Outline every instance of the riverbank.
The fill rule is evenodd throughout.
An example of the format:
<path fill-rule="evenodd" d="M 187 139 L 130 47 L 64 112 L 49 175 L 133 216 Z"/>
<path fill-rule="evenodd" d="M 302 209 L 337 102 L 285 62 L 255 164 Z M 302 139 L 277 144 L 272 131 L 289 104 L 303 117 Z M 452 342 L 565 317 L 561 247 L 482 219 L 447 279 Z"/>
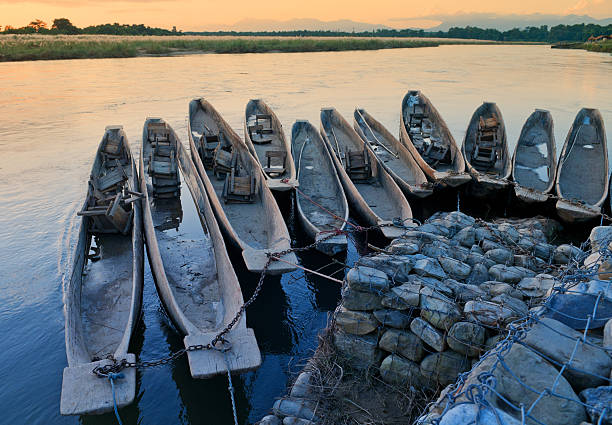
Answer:
<path fill-rule="evenodd" d="M 612 40 L 601 42 L 577 43 L 561 43 L 550 46 L 553 48 L 560 49 L 580 49 L 589 51 L 593 52 L 608 53 L 612 54 Z"/>
<path fill-rule="evenodd" d="M 353 37 L 245 37 L 185 36 L 116 36 L 94 35 L 66 36 L 40 35 L 0 35 L 0 62 L 71 59 L 112 58 L 119 58 L 145 56 L 166 56 L 203 53 L 216 53 L 220 54 L 235 53 L 302 52 L 347 51 L 427 47 L 435 47 L 445 44 L 501 44 L 493 41 L 450 39 L 386 38 L 378 37 L 367 38 Z"/>
<path fill-rule="evenodd" d="M 271 414 L 262 419 L 259 425 L 361 423 L 405 424 L 413 422 L 422 414 L 419 423 L 430 424 L 444 416 L 444 424 L 475 423 L 469 402 L 494 410 L 508 424 L 520 423 L 522 412 L 515 405 L 531 406 L 539 402 L 538 393 L 558 384 L 558 391 L 540 395 L 540 405 L 526 414 L 535 422 L 550 424 L 579 423 L 588 419 L 595 424 L 601 411 L 600 401 L 612 391 L 608 384 L 612 360 L 607 352 L 612 342 L 612 321 L 601 331 L 609 317 L 611 295 L 607 281 L 610 272 L 608 244 L 612 238 L 612 227 L 596 227 L 590 237 L 591 255 L 572 245 L 554 243 L 561 231 L 559 224 L 549 218 L 503 219 L 485 222 L 458 212 L 434 214 L 424 225 L 413 229 L 391 243 L 386 252 L 362 257 L 346 275 L 341 302 L 313 357 L 296 380 L 287 396 L 276 401 Z M 571 361 L 570 371 L 561 375 L 549 362 L 558 367 Z M 524 391 L 518 380 L 526 381 L 536 394 Z M 480 380 L 489 370 L 497 380 L 492 382 Z M 488 404 L 478 397 L 473 387 L 487 398 Z M 504 369 L 493 360 L 505 358 Z M 515 404 L 509 407 L 503 404 L 508 400 Z M 580 341 L 578 352 L 573 346 Z M 582 346 L 583 336 L 589 341 Z M 584 333 L 573 330 L 586 328 Z"/>

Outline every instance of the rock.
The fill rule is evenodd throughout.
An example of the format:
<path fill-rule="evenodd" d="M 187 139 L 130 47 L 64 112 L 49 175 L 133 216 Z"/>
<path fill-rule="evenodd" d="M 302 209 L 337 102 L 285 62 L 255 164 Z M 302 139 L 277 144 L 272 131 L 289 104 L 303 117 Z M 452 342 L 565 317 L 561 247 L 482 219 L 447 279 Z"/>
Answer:
<path fill-rule="evenodd" d="M 466 425 L 470 424 L 487 425 L 521 425 L 522 422 L 516 419 L 499 409 L 468 403 L 464 404 L 458 404 L 449 409 L 440 420 L 439 425 Z"/>
<path fill-rule="evenodd" d="M 521 235 L 520 234 L 515 227 L 514 228 L 511 224 L 503 223 L 498 225 L 497 230 L 500 238 L 507 243 L 517 243 Z"/>
<path fill-rule="evenodd" d="M 505 338 L 505 336 L 501 334 L 500 334 L 493 336 L 486 339 L 484 346 L 484 351 L 486 352 L 491 350 L 501 341 Z"/>
<path fill-rule="evenodd" d="M 480 285 L 480 288 L 487 292 L 491 297 L 495 297 L 502 294 L 507 294 L 515 298 L 519 299 L 523 299 L 523 294 L 512 286 L 506 283 L 494 281 L 487 281 Z"/>
<path fill-rule="evenodd" d="M 582 333 L 574 330 L 558 321 L 542 317 L 526 334 L 523 342 L 549 358 L 561 364 L 567 363 L 572 357 L 571 365 L 564 371 L 563 376 L 567 379 L 574 389 L 580 390 L 605 384 L 607 380 L 598 377 L 608 377 L 612 368 L 612 359 L 604 350 L 583 343 L 581 339 Z M 580 341 L 575 351 L 576 340 Z"/>
<path fill-rule="evenodd" d="M 400 329 L 404 329 L 408 327 L 411 320 L 411 316 L 402 312 L 398 310 L 390 309 L 385 309 L 381 310 L 374 310 L 374 316 L 382 325 Z"/>
<path fill-rule="evenodd" d="M 379 347 L 384 350 L 394 354 L 399 354 L 408 359 L 417 362 L 421 360 L 423 356 L 423 345 L 419 337 L 411 332 L 394 329 L 388 329 L 381 338 L 379 343 Z"/>
<path fill-rule="evenodd" d="M 555 264 L 568 264 L 572 260 L 579 260 L 584 254 L 582 250 L 578 248 L 568 244 L 558 245 L 553 254 L 553 260 Z"/>
<path fill-rule="evenodd" d="M 522 267 L 501 265 L 502 264 L 496 264 L 489 269 L 489 275 L 495 280 L 507 283 L 518 283 L 522 278 L 535 275 L 535 273 Z"/>
<path fill-rule="evenodd" d="M 537 268 L 539 264 L 540 259 L 535 259 L 534 257 L 526 255 L 514 255 L 513 262 L 514 265 L 532 270 Z"/>
<path fill-rule="evenodd" d="M 476 243 L 475 235 L 475 231 L 473 227 L 465 227 L 455 234 L 452 240 L 457 242 L 461 245 L 469 248 Z"/>
<path fill-rule="evenodd" d="M 393 288 L 383 297 L 381 302 L 383 306 L 400 310 L 405 310 L 419 306 L 420 295 L 419 294 L 421 288 L 421 284 L 405 283 Z"/>
<path fill-rule="evenodd" d="M 305 371 L 299 374 L 291 389 L 290 396 L 294 398 L 302 398 L 306 397 L 310 394 L 311 390 L 311 382 L 312 376 L 311 372 Z"/>
<path fill-rule="evenodd" d="M 509 308 L 493 302 L 481 301 L 470 301 L 465 304 L 464 313 L 467 319 L 476 323 L 482 324 L 486 326 L 503 326 L 519 316 Z"/>
<path fill-rule="evenodd" d="M 384 359 L 380 367 L 381 378 L 389 384 L 402 386 L 419 385 L 422 381 L 422 377 L 420 373 L 420 369 L 418 364 L 394 354 L 391 354 Z"/>
<path fill-rule="evenodd" d="M 389 249 L 391 254 L 398 255 L 410 255 L 418 253 L 420 249 L 419 243 L 409 242 L 405 242 L 403 243 L 399 243 L 394 245 L 390 245 Z"/>
<path fill-rule="evenodd" d="M 450 248 L 448 245 L 440 244 L 426 244 L 421 251 L 423 255 L 433 258 L 438 258 L 438 257 L 447 255 Z"/>
<path fill-rule="evenodd" d="M 546 274 L 540 274 L 534 277 L 528 277 L 521 279 L 516 288 L 524 295 L 531 298 L 536 297 L 540 298 L 546 296 L 554 285 L 555 285 L 556 281 L 554 277 L 550 275 Z"/>
<path fill-rule="evenodd" d="M 490 230 L 485 227 L 480 227 L 475 229 L 475 237 L 476 241 L 481 242 L 485 240 L 493 241 L 497 241 L 497 239 Z"/>
<path fill-rule="evenodd" d="M 472 271 L 466 280 L 467 284 L 479 285 L 484 282 L 488 281 L 490 277 L 488 270 L 486 266 L 482 264 L 476 264 L 472 267 Z"/>
<path fill-rule="evenodd" d="M 354 290 L 366 292 L 380 292 L 387 291 L 390 286 L 390 282 L 387 276 L 384 272 L 373 268 L 362 266 L 358 266 L 349 270 L 346 277 L 348 285 Z"/>
<path fill-rule="evenodd" d="M 390 279 L 394 280 L 403 281 L 409 274 L 412 268 L 413 261 L 412 263 L 409 256 L 391 255 L 385 254 L 379 254 L 375 256 L 362 257 L 358 260 L 358 264 L 364 266 L 379 270 L 385 273 Z"/>
<path fill-rule="evenodd" d="M 485 253 L 491 250 L 498 249 L 505 249 L 504 246 L 492 240 L 488 239 L 484 239 L 481 243 L 482 250 Z"/>
<path fill-rule="evenodd" d="M 449 229 L 443 226 L 434 224 L 430 222 L 418 227 L 419 232 L 420 231 L 429 233 L 442 236 L 447 238 L 450 232 Z"/>
<path fill-rule="evenodd" d="M 430 258 L 417 261 L 414 266 L 414 272 L 420 276 L 431 277 L 438 279 L 443 279 L 447 277 L 446 273 L 444 271 L 438 262 L 438 261 Z"/>
<path fill-rule="evenodd" d="M 422 291 L 422 295 L 420 300 L 421 316 L 423 318 L 438 329 L 447 330 L 456 322 L 461 319 L 461 313 L 453 301 L 440 295 L 436 297 L 432 296 L 424 296 Z"/>
<path fill-rule="evenodd" d="M 351 334 L 360 335 L 368 334 L 376 330 L 379 325 L 373 314 L 368 312 L 347 310 L 347 309 L 341 307 L 335 316 L 336 324 L 344 331 Z"/>
<path fill-rule="evenodd" d="M 554 246 L 550 244 L 542 242 L 538 242 L 540 243 L 536 243 L 533 249 L 533 252 L 535 256 L 547 262 L 551 260 L 555 250 Z"/>
<path fill-rule="evenodd" d="M 410 328 L 414 334 L 420 338 L 424 342 L 430 346 L 430 347 L 439 352 L 444 351 L 446 347 L 444 335 L 440 332 L 434 327 L 426 321 L 420 318 L 416 318 L 410 323 Z"/>
<path fill-rule="evenodd" d="M 447 256 L 459 261 L 464 262 L 466 261 L 470 254 L 470 249 L 469 251 L 466 247 L 460 246 L 455 246 L 448 250 Z"/>
<path fill-rule="evenodd" d="M 294 417 L 285 417 L 283 420 L 282 424 L 285 425 L 313 425 L 316 423 L 315 422 L 308 420 L 300 418 Z"/>
<path fill-rule="evenodd" d="M 469 265 L 450 257 L 441 256 L 438 257 L 438 261 L 443 270 L 452 278 L 457 279 L 464 279 L 468 277 L 471 272 L 471 268 Z"/>
<path fill-rule="evenodd" d="M 416 230 L 412 230 L 404 233 L 401 239 L 405 239 L 416 240 L 422 244 L 429 243 L 434 243 L 438 242 L 447 243 L 448 239 L 442 236 Z"/>
<path fill-rule="evenodd" d="M 474 225 L 476 220 L 474 218 L 459 211 L 452 211 L 447 214 L 445 218 L 446 221 L 452 223 L 456 225 L 458 230 L 466 227 Z"/>
<path fill-rule="evenodd" d="M 488 297 L 487 293 L 478 286 L 469 284 L 464 284 L 459 282 L 452 279 L 447 279 L 443 282 L 451 288 L 456 299 L 460 301 L 466 302 L 470 300 L 477 299 L 487 299 Z"/>
<path fill-rule="evenodd" d="M 600 294 L 609 301 L 612 301 L 612 283 L 606 279 L 606 281 L 602 280 L 592 280 L 587 283 L 586 293 L 591 294 L 596 296 Z"/>
<path fill-rule="evenodd" d="M 493 261 L 498 264 L 511 264 L 514 258 L 513 254 L 510 250 L 502 248 L 498 248 L 489 250 L 485 253 L 485 257 Z"/>
<path fill-rule="evenodd" d="M 420 366 L 421 375 L 429 381 L 434 388 L 437 384 L 445 386 L 455 382 L 459 374 L 469 370 L 470 362 L 462 355 L 453 351 L 445 351 L 443 352 L 431 354 L 423 359 Z"/>
<path fill-rule="evenodd" d="M 421 294 L 428 295 L 441 294 L 447 297 L 453 297 L 454 293 L 452 288 L 442 281 L 434 278 L 425 277 L 421 277 L 414 275 L 414 282 L 420 282 L 422 286 Z"/>
<path fill-rule="evenodd" d="M 611 319 L 609 320 L 608 320 L 604 328 L 603 335 L 603 342 L 602 344 L 605 349 L 612 350 L 612 319 Z"/>
<path fill-rule="evenodd" d="M 581 399 L 588 405 L 587 410 L 591 420 L 594 423 L 605 425 L 612 425 L 612 386 L 603 386 L 596 388 L 591 388 L 583 390 L 580 394 Z M 605 408 L 606 412 L 603 418 L 600 418 Z"/>
<path fill-rule="evenodd" d="M 551 425 L 558 425 L 577 424 L 586 419 L 586 413 L 583 407 L 578 403 L 569 401 L 578 399 L 569 383 L 561 376 L 556 383 L 555 392 L 558 396 L 542 392 L 546 389 L 552 388 L 559 372 L 545 360 L 530 349 L 515 343 L 504 357 L 505 366 L 501 366 L 497 361 L 497 356 L 493 355 L 486 357 L 470 373 L 462 387 L 467 388 L 471 385 L 480 386 L 479 375 L 490 372 L 496 383 L 496 391 L 503 397 L 516 405 L 523 404 L 527 409 L 531 409 L 531 416 L 540 423 Z M 483 395 L 490 406 L 503 410 L 510 414 L 516 419 L 520 420 L 522 412 L 507 407 L 505 402 L 490 391 L 484 391 Z M 459 403 L 468 401 L 465 395 L 461 395 L 455 402 Z M 525 385 L 533 390 L 526 390 Z M 507 372 L 506 365 L 511 372 Z M 539 398 L 538 402 L 534 403 Z"/>
<path fill-rule="evenodd" d="M 495 262 L 485 257 L 485 255 L 474 252 L 471 252 L 466 261 L 467 264 L 473 267 L 474 267 L 478 264 L 483 265 L 487 268 L 487 270 L 494 265 L 495 265 Z"/>
<path fill-rule="evenodd" d="M 522 236 L 518 241 L 517 243 L 518 247 L 525 251 L 526 252 L 531 252 L 535 246 L 536 245 L 536 241 L 530 237 L 526 236 Z"/>
<path fill-rule="evenodd" d="M 499 304 L 504 307 L 508 307 L 518 315 L 518 317 L 524 317 L 528 315 L 529 309 L 526 304 L 522 301 L 507 294 L 502 294 L 493 298 L 491 301 Z"/>
<path fill-rule="evenodd" d="M 303 400 L 279 399 L 274 403 L 273 408 L 273 412 L 278 416 L 286 416 L 295 417 L 308 420 L 318 420 L 313 410 L 309 407 L 307 402 Z"/>
<path fill-rule="evenodd" d="M 352 366 L 358 369 L 366 369 L 379 362 L 382 354 L 377 348 L 378 344 L 377 337 L 373 335 L 361 336 L 353 335 L 338 331 L 334 332 L 334 342 L 338 352 L 350 362 Z"/>
<path fill-rule="evenodd" d="M 592 229 L 589 238 L 591 248 L 593 252 L 600 251 L 605 248 L 609 247 L 612 242 L 612 226 L 597 226 Z"/>
<path fill-rule="evenodd" d="M 365 311 L 378 309 L 382 308 L 382 295 L 369 292 L 365 292 L 357 291 L 347 286 L 342 291 L 342 304 L 346 309 L 353 310 L 361 310 Z"/>
<path fill-rule="evenodd" d="M 476 253 L 482 255 L 484 255 L 485 252 L 484 251 L 481 247 L 477 245 L 473 245 L 470 249 L 470 253 Z"/>
<path fill-rule="evenodd" d="M 257 425 L 281 425 L 281 421 L 277 416 L 271 415 L 267 415 L 258 422 Z"/>
<path fill-rule="evenodd" d="M 452 349 L 462 354 L 468 355 L 470 357 L 476 357 L 481 353 L 485 340 L 485 329 L 481 326 L 477 324 L 468 322 L 457 322 L 451 328 L 446 338 L 448 346 Z"/>
<path fill-rule="evenodd" d="M 595 319 L 592 319 L 589 326 L 590 329 L 597 329 L 603 327 L 606 323 L 606 319 L 612 317 L 612 303 L 605 298 L 601 298 L 598 303 L 598 296 L 589 294 L 575 294 L 569 293 L 558 293 L 550 300 L 549 309 L 545 312 L 545 316 L 559 321 L 574 329 L 584 329 L 587 324 L 588 315 L 592 315 L 597 302 L 597 308 L 595 314 Z"/>

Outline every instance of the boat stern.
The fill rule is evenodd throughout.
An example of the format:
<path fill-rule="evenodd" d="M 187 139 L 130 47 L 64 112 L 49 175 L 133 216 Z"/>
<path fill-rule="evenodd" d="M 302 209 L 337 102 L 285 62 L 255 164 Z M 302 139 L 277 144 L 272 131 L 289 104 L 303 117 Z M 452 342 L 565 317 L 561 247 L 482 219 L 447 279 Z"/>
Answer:
<path fill-rule="evenodd" d="M 60 405 L 60 414 L 65 415 L 81 415 L 100 414 L 110 412 L 114 410 L 113 393 L 109 379 L 99 377 L 92 372 L 97 366 L 104 366 L 112 364 L 111 360 L 105 359 L 99 361 L 80 364 L 76 366 L 64 368 L 63 375 Z M 119 408 L 129 405 L 134 401 L 136 392 L 136 368 L 126 368 L 121 371 L 122 377 L 114 381 L 116 403 Z M 137 357 L 133 354 L 127 354 L 126 358 L 127 362 L 135 362 Z"/>
<path fill-rule="evenodd" d="M 290 191 L 297 187 L 298 187 L 298 181 L 295 179 L 289 179 L 285 181 L 285 179 L 277 179 L 267 178 L 266 182 L 270 190 L 277 192 L 283 192 Z"/>
<path fill-rule="evenodd" d="M 558 200 L 556 204 L 556 209 L 559 216 L 562 220 L 568 223 L 573 223 L 586 222 L 599 216 L 601 212 L 601 207 L 595 207 L 590 205 L 571 202 L 566 201 L 568 200 Z"/>
<path fill-rule="evenodd" d="M 255 273 L 261 273 L 263 270 L 268 260 L 268 253 L 274 253 L 274 251 L 259 249 L 261 250 L 248 248 L 242 251 L 243 259 L 249 271 Z M 297 258 L 295 253 L 291 252 L 284 255 L 278 259 L 271 262 L 267 269 L 267 273 L 271 275 L 277 275 L 290 272 L 296 270 Z"/>
<path fill-rule="evenodd" d="M 343 234 L 338 234 L 331 237 L 328 232 L 319 232 L 315 238 L 315 242 L 317 242 L 316 249 L 321 252 L 325 254 L 330 256 L 334 256 L 346 250 L 348 245 L 347 236 Z"/>
<path fill-rule="evenodd" d="M 445 175 L 440 177 L 440 182 L 448 186 L 453 188 L 461 186 L 471 181 L 472 179 L 471 175 L 465 171 L 460 173 L 445 173 Z"/>
<path fill-rule="evenodd" d="M 527 204 L 534 204 L 543 203 L 548 200 L 549 196 L 543 192 L 517 185 L 514 187 L 514 191 L 517 198 L 521 201 Z"/>
<path fill-rule="evenodd" d="M 198 379 L 205 379 L 210 378 L 216 375 L 226 374 L 229 366 L 230 373 L 240 373 L 256 369 L 261 365 L 261 356 L 253 330 L 248 328 L 243 327 L 234 329 L 224 336 L 227 343 L 226 347 L 228 350 L 224 352 L 216 349 L 187 351 L 188 361 L 192 377 Z M 185 347 L 196 345 L 206 345 L 212 341 L 215 337 L 217 333 L 198 333 L 185 336 L 184 341 Z"/>

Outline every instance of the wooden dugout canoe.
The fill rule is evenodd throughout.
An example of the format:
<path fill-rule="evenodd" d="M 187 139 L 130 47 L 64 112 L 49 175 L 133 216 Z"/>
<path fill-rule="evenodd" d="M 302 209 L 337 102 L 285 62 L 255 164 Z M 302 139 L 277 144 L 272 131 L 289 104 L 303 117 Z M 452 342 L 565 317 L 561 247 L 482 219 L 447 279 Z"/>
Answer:
<path fill-rule="evenodd" d="M 440 183 L 452 187 L 458 187 L 468 182 L 472 179 L 466 169 L 466 165 L 463 155 L 443 118 L 428 98 L 421 92 L 417 90 L 411 90 L 403 97 L 400 127 L 400 141 L 405 145 L 428 178 L 435 183 Z"/>
<path fill-rule="evenodd" d="M 63 372 L 60 412 L 64 415 L 99 414 L 113 411 L 113 396 L 109 381 L 98 377 L 92 372 L 94 368 L 112 364 L 107 357 L 134 362 L 137 356 L 127 351 L 140 315 L 142 300 L 144 259 L 141 204 L 137 193 L 138 185 L 136 166 L 125 134 L 121 126 L 112 126 L 107 128 L 98 148 L 91 173 L 86 201 L 80 214 L 82 218 L 71 274 L 64 290 L 65 337 L 68 365 Z M 124 377 L 115 381 L 117 406 L 122 407 L 133 402 L 136 392 L 136 369 L 130 368 L 123 371 Z"/>
<path fill-rule="evenodd" d="M 465 158 L 466 166 L 474 181 L 474 185 L 472 189 L 473 194 L 480 197 L 488 197 L 493 196 L 508 188 L 509 184 L 508 180 L 512 170 L 512 163 L 508 151 L 505 126 L 501 112 L 495 103 L 485 102 L 476 109 L 472 116 L 467 129 L 462 147 L 462 151 Z"/>
<path fill-rule="evenodd" d="M 185 347 L 198 344 L 207 345 L 233 319 L 244 302 L 240 286 L 202 183 L 188 153 L 170 126 L 160 118 L 148 118 L 144 126 L 142 147 L 139 164 L 141 189 L 145 195 L 144 224 L 149 260 L 159 295 L 170 318 L 184 338 Z M 227 353 L 231 372 L 242 372 L 257 368 L 261 363 L 261 358 L 253 330 L 246 327 L 245 313 L 225 337 L 231 348 Z M 187 351 L 192 378 L 208 378 L 218 374 L 226 373 L 227 367 L 224 355 L 216 350 Z M 172 191 L 159 192 L 160 179 L 180 181 L 181 174 L 189 191 L 181 191 L 178 186 Z M 194 228 L 188 219 L 190 212 L 183 212 L 183 208 L 188 209 L 194 208 L 200 225 Z M 187 199 L 185 204 L 180 203 L 183 197 L 191 197 L 194 205 Z"/>
<path fill-rule="evenodd" d="M 293 157 L 296 163 L 297 176 L 301 183 L 299 189 L 296 193 L 296 201 L 298 216 L 307 234 L 316 241 L 326 238 L 324 242 L 317 245 L 316 249 L 328 255 L 335 255 L 347 249 L 347 235 L 338 235 L 330 237 L 329 232 L 336 230 L 343 230 L 347 223 L 349 212 L 348 203 L 341 183 L 327 147 L 316 128 L 309 121 L 296 121 L 292 128 L 291 138 Z"/>
<path fill-rule="evenodd" d="M 608 161 L 606 135 L 602 116 L 597 109 L 582 108 L 578 113 L 569 131 L 559 159 L 557 168 L 556 193 L 561 199 L 556 202 L 557 213 L 565 222 L 582 222 L 600 216 L 602 205 L 608 194 L 609 183 L 608 178 Z"/>
<path fill-rule="evenodd" d="M 556 173 L 556 150 L 552 117 L 549 111 L 537 109 L 529 116 L 522 129 L 512 158 L 512 177 L 515 183 L 514 190 L 516 197 L 523 202 L 530 204 L 540 204 L 547 201 L 554 185 Z"/>
<path fill-rule="evenodd" d="M 348 200 L 352 206 L 365 220 L 369 226 L 377 226 L 386 225 L 380 228 L 385 237 L 390 239 L 397 238 L 406 231 L 406 227 L 413 227 L 411 207 L 399 187 L 390 175 L 380 164 L 373 152 L 335 108 L 326 108 L 321 110 L 321 134 L 333 159 Z M 392 224 L 400 224 L 393 226 L 388 226 Z"/>
<path fill-rule="evenodd" d="M 191 155 L 199 175 L 203 182 L 209 199 L 220 227 L 232 242 L 242 250 L 242 255 L 249 272 L 261 272 L 266 264 L 269 253 L 284 251 L 290 249 L 290 236 L 280 211 L 258 163 L 240 138 L 210 103 L 203 99 L 195 99 L 190 102 L 188 128 Z M 205 140 L 209 140 L 218 138 L 230 161 L 234 161 L 235 176 L 243 178 L 235 181 L 242 181 L 241 189 L 247 188 L 248 195 L 242 197 L 233 195 L 226 190 L 226 182 L 229 174 L 231 184 L 231 167 L 225 167 L 222 156 L 208 157 L 206 151 L 213 147 Z M 268 268 L 269 274 L 280 274 L 293 271 L 295 267 L 285 262 L 275 261 Z M 282 259 L 292 264 L 297 264 L 297 258 L 294 253 L 283 255 Z"/>
<path fill-rule="evenodd" d="M 248 102 L 245 110 L 244 131 L 244 139 L 249 150 L 258 161 L 266 177 L 268 186 L 272 191 L 288 191 L 298 185 L 295 166 L 291 151 L 290 141 L 285 136 L 281 123 L 274 112 L 263 100 L 253 99 Z"/>
<path fill-rule="evenodd" d="M 427 181 L 427 178 L 409 150 L 401 143 L 378 121 L 363 109 L 355 109 L 354 114 L 354 126 L 355 130 L 363 140 L 367 142 L 372 150 L 378 158 L 381 164 L 405 193 L 416 198 L 425 198 L 433 193 L 433 189 L 432 184 Z"/>

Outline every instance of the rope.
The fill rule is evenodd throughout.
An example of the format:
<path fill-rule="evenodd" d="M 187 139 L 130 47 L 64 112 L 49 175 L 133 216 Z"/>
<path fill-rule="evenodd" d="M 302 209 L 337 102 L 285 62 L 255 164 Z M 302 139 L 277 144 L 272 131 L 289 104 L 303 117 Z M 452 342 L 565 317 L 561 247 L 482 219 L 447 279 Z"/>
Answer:
<path fill-rule="evenodd" d="M 237 409 L 236 407 L 234 389 L 231 376 L 231 371 L 230 373 L 231 368 L 229 358 L 228 350 L 223 351 L 224 357 L 226 364 L 228 384 L 228 389 L 230 396 L 232 407 L 234 421 L 234 425 L 238 425 Z"/>
<path fill-rule="evenodd" d="M 108 374 L 108 380 L 110 381 L 112 393 L 114 407 L 114 411 L 117 421 L 119 425 L 122 425 L 122 422 L 120 416 L 118 412 L 118 408 L 116 398 L 115 384 L 115 380 L 124 378 L 124 374 L 122 373 L 112 373 L 112 372 Z"/>
<path fill-rule="evenodd" d="M 311 269 L 309 269 L 298 264 L 293 263 L 278 257 L 272 255 L 270 258 L 276 261 L 280 261 L 288 264 L 305 271 L 319 276 L 335 282 L 338 283 L 342 284 L 344 282 L 341 280 L 333 278 L 330 276 L 323 274 Z"/>

